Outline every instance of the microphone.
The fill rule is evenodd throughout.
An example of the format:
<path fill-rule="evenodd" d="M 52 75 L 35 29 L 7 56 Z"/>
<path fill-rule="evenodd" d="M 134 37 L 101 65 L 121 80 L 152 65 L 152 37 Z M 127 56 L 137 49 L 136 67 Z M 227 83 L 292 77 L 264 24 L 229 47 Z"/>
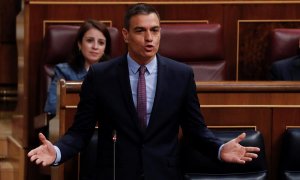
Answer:
<path fill-rule="evenodd" d="M 116 130 L 113 130 L 112 135 L 112 139 L 114 143 L 116 142 L 117 138 L 117 134 Z"/>
<path fill-rule="evenodd" d="M 113 148 L 113 180 L 117 179 L 116 178 L 116 166 L 115 168 L 116 164 L 116 149 L 115 145 L 116 147 L 117 135 L 117 131 L 115 130 L 113 130 L 112 134 Z"/>

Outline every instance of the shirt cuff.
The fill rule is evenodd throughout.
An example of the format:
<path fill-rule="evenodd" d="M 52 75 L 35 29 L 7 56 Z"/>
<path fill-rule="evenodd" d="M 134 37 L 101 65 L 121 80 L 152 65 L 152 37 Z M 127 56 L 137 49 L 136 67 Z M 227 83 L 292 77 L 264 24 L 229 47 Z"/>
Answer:
<path fill-rule="evenodd" d="M 53 164 L 54 166 L 59 164 L 59 163 L 61 160 L 61 153 L 60 149 L 56 146 L 54 144 L 54 148 L 56 152 L 56 158 Z"/>
<path fill-rule="evenodd" d="M 218 154 L 218 158 L 221 162 L 222 161 L 221 156 L 221 151 L 224 145 L 225 144 L 222 144 L 219 149 Z"/>

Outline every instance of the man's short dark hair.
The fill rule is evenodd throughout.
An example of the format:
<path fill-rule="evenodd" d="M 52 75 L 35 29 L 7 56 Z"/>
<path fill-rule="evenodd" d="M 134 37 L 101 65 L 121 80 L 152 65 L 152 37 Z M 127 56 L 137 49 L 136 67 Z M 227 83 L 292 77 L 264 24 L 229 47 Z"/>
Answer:
<path fill-rule="evenodd" d="M 133 16 L 142 14 L 147 15 L 153 13 L 155 13 L 160 20 L 160 17 L 158 11 L 151 5 L 143 3 L 139 3 L 132 6 L 128 9 L 124 18 L 124 29 L 125 27 L 128 31 L 129 30 L 130 22 L 130 20 Z"/>

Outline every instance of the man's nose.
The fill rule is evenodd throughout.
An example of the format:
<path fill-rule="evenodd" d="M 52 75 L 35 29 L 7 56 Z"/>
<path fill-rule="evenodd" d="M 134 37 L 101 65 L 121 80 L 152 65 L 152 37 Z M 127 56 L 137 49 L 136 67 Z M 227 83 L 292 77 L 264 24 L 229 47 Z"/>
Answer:
<path fill-rule="evenodd" d="M 153 36 L 151 32 L 152 31 L 146 31 L 145 36 L 145 40 L 148 41 L 152 41 L 153 40 Z"/>

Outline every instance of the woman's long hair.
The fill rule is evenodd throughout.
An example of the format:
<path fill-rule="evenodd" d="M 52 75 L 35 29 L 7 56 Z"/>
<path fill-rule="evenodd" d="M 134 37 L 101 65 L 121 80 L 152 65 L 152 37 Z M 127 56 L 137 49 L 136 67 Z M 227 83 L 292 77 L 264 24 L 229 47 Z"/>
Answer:
<path fill-rule="evenodd" d="M 101 61 L 105 61 L 109 59 L 110 58 L 111 48 L 111 40 L 109 32 L 105 24 L 95 20 L 87 20 L 81 25 L 77 33 L 77 34 L 73 47 L 71 55 L 68 62 L 71 67 L 75 72 L 79 72 L 84 66 L 85 62 L 85 59 L 81 51 L 80 49 L 79 51 L 78 43 L 82 43 L 83 37 L 86 32 L 91 29 L 94 28 L 102 32 L 106 39 L 106 45 L 103 56 L 98 60 Z"/>

